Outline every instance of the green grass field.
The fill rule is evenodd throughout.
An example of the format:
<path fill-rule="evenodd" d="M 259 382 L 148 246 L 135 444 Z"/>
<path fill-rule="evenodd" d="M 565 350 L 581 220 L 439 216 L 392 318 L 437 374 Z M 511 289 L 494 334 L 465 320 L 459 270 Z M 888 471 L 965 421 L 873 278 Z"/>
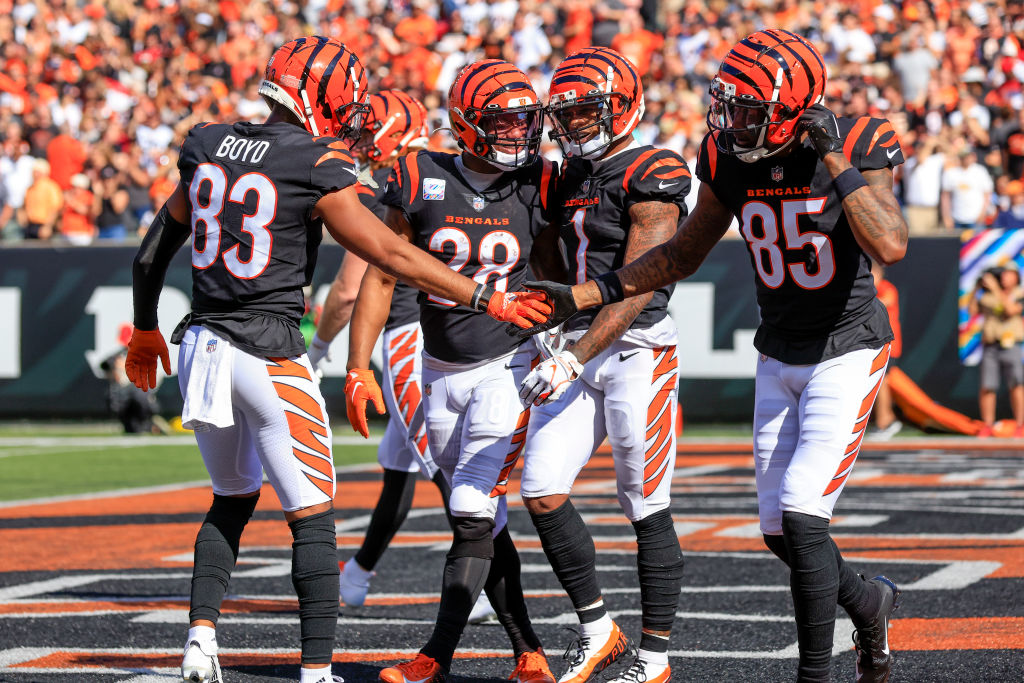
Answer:
<path fill-rule="evenodd" d="M 98 439 L 94 433 L 90 436 L 62 436 L 43 445 L 5 445 L 0 439 L 0 502 L 45 497 L 51 497 L 197 481 L 209 481 L 196 444 L 132 444 L 132 437 L 125 437 L 122 445 L 109 445 L 110 436 L 101 437 L 104 445 L 89 444 Z M 335 466 L 374 462 L 376 458 L 376 445 L 334 445 Z M 52 437 L 37 430 L 34 434 L 19 433 L 19 437 Z M 64 440 L 68 441 L 67 445 L 59 444 Z"/>

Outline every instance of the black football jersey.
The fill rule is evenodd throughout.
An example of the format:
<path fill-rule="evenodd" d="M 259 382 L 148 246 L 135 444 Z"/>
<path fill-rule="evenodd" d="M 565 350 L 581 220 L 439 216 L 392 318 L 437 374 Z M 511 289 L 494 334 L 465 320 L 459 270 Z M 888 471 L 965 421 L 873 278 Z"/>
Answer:
<path fill-rule="evenodd" d="M 674 152 L 645 145 L 630 148 L 606 160 L 593 161 L 580 158 L 567 159 L 558 183 L 557 203 L 561 237 L 566 247 L 571 280 L 578 284 L 619 268 L 623 265 L 631 224 L 629 208 L 636 203 L 656 201 L 676 204 L 680 209 L 679 222 L 688 214 L 684 201 L 690 189 L 691 175 L 684 160 Z M 670 285 L 655 291 L 654 296 L 633 322 L 630 328 L 645 329 L 667 316 L 666 305 L 675 285 Z M 566 323 L 565 330 L 587 329 L 601 308 L 592 308 L 579 313 Z"/>
<path fill-rule="evenodd" d="M 182 146 L 178 166 L 191 209 L 193 297 L 192 312 L 173 337 L 178 342 L 187 324 L 202 324 L 221 334 L 241 349 L 260 356 L 294 356 L 305 352 L 305 345 L 298 325 L 305 308 L 302 288 L 310 283 L 322 234 L 322 221 L 311 219 L 311 213 L 322 196 L 356 183 L 356 169 L 346 144 L 332 137 L 314 137 L 291 123 L 254 124 L 242 122 L 231 125 L 204 123 L 192 128 Z"/>
<path fill-rule="evenodd" d="M 455 154 L 422 151 L 400 158 L 396 163 L 383 200 L 386 205 L 403 209 L 415 234 L 415 244 L 463 275 L 502 291 L 516 291 L 529 277 L 529 258 L 535 236 L 550 223 L 548 209 L 557 171 L 555 163 L 541 159 L 528 167 L 501 174 L 492 186 L 477 192 L 457 170 Z M 419 293 L 420 317 L 426 353 L 445 362 L 470 363 L 500 357 L 512 351 L 523 342 L 505 331 L 505 326 L 483 313 L 435 296 Z"/>
<path fill-rule="evenodd" d="M 385 331 L 418 321 L 419 315 L 419 306 L 417 302 L 418 291 L 401 281 L 397 281 L 395 286 L 388 318 L 385 325 Z M 382 202 L 388 178 L 391 173 L 391 167 L 384 167 L 375 171 L 367 177 L 362 178 L 357 190 L 362 204 L 376 215 L 379 219 L 383 220 L 386 207 Z"/>
<path fill-rule="evenodd" d="M 862 348 L 875 348 L 892 339 L 892 333 L 884 307 L 878 302 L 870 270 L 870 258 L 858 245 L 826 167 L 809 144 L 794 147 L 793 152 L 746 163 L 733 156 L 719 153 L 711 133 L 704 138 L 698 154 L 696 175 L 713 190 L 717 198 L 737 216 L 742 236 L 748 244 L 762 322 L 755 336 L 755 347 L 763 354 L 790 364 L 812 364 Z M 844 153 L 856 169 L 871 170 L 893 167 L 904 161 L 898 138 L 887 120 L 864 117 L 858 119 L 838 118 Z"/>

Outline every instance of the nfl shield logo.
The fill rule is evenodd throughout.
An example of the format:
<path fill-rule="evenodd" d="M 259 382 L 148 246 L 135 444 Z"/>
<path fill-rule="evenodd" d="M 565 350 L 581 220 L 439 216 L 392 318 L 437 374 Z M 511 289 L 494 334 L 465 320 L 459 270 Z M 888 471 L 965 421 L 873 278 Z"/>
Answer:
<path fill-rule="evenodd" d="M 780 166 L 776 166 L 771 169 L 771 179 L 775 182 L 781 182 L 783 178 L 783 168 Z"/>
<path fill-rule="evenodd" d="M 213 353 L 216 351 L 218 340 L 214 339 L 210 339 L 206 346 L 206 353 Z"/>
<path fill-rule="evenodd" d="M 581 192 L 585 194 L 588 193 L 591 185 L 591 181 L 588 177 L 588 179 L 584 181 L 581 187 Z"/>
<path fill-rule="evenodd" d="M 475 211 L 480 212 L 485 208 L 485 199 L 480 196 L 474 196 L 472 199 L 472 206 Z"/>

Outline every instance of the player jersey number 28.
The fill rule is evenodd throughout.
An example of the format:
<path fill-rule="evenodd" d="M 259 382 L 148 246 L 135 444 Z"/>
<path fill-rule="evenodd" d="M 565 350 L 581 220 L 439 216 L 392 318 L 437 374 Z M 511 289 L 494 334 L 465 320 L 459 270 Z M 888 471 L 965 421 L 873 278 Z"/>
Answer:
<path fill-rule="evenodd" d="M 508 282 L 507 276 L 519 260 L 521 250 L 518 240 L 512 233 L 502 230 L 497 230 L 485 234 L 480 240 L 476 256 L 479 267 L 470 277 L 481 284 L 487 284 L 492 275 L 495 279 L 491 285 L 498 291 L 506 291 Z M 470 239 L 466 232 L 456 227 L 444 227 L 435 231 L 431 236 L 428 244 L 430 251 L 442 254 L 446 251 L 446 246 L 450 244 L 455 251 L 448 263 L 448 267 L 459 273 L 471 259 L 473 247 Z M 456 306 L 455 302 L 428 294 L 428 300 L 445 306 Z"/>
<path fill-rule="evenodd" d="M 275 217 L 277 209 L 277 190 L 273 182 L 263 173 L 252 172 L 242 175 L 229 188 L 226 174 L 218 164 L 201 162 L 197 167 L 189 188 L 189 196 L 192 208 L 191 222 L 193 235 L 192 266 L 200 270 L 208 268 L 221 258 L 228 272 L 240 279 L 254 279 L 265 270 L 270 260 L 273 238 L 268 227 Z M 246 261 L 240 255 L 240 244 L 235 244 L 221 252 L 222 225 L 220 218 L 227 201 L 243 205 L 249 192 L 256 192 L 255 212 L 244 215 L 240 230 L 252 237 L 251 253 Z M 208 198 L 205 203 L 201 200 L 200 193 L 208 185 Z M 202 248 L 198 247 L 200 228 L 203 233 Z"/>
<path fill-rule="evenodd" d="M 795 284 L 804 289 L 814 290 L 822 288 L 832 280 L 836 268 L 831 241 L 827 235 L 814 231 L 800 232 L 798 224 L 799 216 L 805 214 L 820 214 L 824 209 L 826 197 L 805 199 L 783 200 L 781 204 L 781 220 L 774 208 L 765 202 L 753 201 L 745 203 L 741 210 L 741 232 L 751 251 L 758 276 L 767 287 L 777 289 L 784 283 L 787 271 Z M 804 263 L 785 263 L 782 250 L 805 250 L 808 244 L 815 252 L 816 271 L 810 272 Z M 761 225 L 760 236 L 755 234 L 755 223 Z"/>

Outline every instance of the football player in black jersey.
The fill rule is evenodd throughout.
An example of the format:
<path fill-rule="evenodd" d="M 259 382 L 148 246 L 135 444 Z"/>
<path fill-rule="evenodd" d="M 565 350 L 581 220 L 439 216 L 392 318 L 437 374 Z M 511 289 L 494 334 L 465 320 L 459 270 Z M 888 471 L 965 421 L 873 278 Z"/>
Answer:
<path fill-rule="evenodd" d="M 440 605 L 433 634 L 415 659 L 381 671 L 380 679 L 392 683 L 443 680 L 475 600 L 485 590 L 512 642 L 517 663 L 512 680 L 554 683 L 539 641 L 530 624 L 520 582 L 518 555 L 506 525 L 505 484 L 522 448 L 528 415 L 518 397 L 518 384 L 529 371 L 537 351 L 475 311 L 445 297 L 420 294 L 420 319 L 424 340 L 423 361 L 424 411 L 432 456 L 451 484 L 449 508 L 454 520 L 454 539 L 444 567 Z M 462 154 L 420 152 L 399 158 L 385 190 L 385 222 L 404 238 L 452 269 L 503 291 L 518 289 L 531 268 L 564 277 L 557 231 L 548 221 L 557 167 L 538 157 L 543 113 L 532 86 L 522 71 L 502 60 L 484 60 L 465 67 L 452 84 L 448 98 L 449 120 Z M 350 332 L 349 384 L 374 382 L 369 366 L 371 350 L 386 321 L 395 279 L 371 266 L 362 280 Z M 349 419 L 364 434 L 366 402 L 349 393 Z"/>
<path fill-rule="evenodd" d="M 672 239 L 619 270 L 573 288 L 541 283 L 556 308 L 551 324 L 576 310 L 649 292 L 693 273 L 736 216 L 750 251 L 762 321 L 754 340 L 760 355 L 756 376 L 754 447 L 761 527 L 767 547 L 790 567 L 800 655 L 798 681 L 829 681 L 837 600 L 856 625 L 857 681 L 888 681 L 892 660 L 887 637 L 888 619 L 899 602 L 899 589 L 885 576 L 865 580 L 846 565 L 828 530 L 833 507 L 852 469 L 887 362 L 892 333 L 885 310 L 876 298 L 870 270 L 871 258 L 887 266 L 904 258 L 909 231 L 892 191 L 893 167 L 904 161 L 897 136 L 887 120 L 838 118 L 820 103 L 827 78 L 821 56 L 806 39 L 784 30 L 766 30 L 749 35 L 726 56 L 711 86 L 710 131 L 701 145 L 696 173 L 702 182 L 696 206 Z"/>
<path fill-rule="evenodd" d="M 326 410 L 307 358 L 298 323 L 304 310 L 302 287 L 309 284 L 323 227 L 352 252 L 423 289 L 525 326 L 528 317 L 544 317 L 544 309 L 533 312 L 537 300 L 504 293 L 453 272 L 398 238 L 360 204 L 355 188 L 356 172 L 346 141 L 357 137 L 365 109 L 365 72 L 355 55 L 337 40 L 307 36 L 280 46 L 268 63 L 260 91 L 273 109 L 265 124 L 199 124 L 191 129 L 179 155 L 180 182 L 146 235 L 133 264 L 134 328 L 126 359 L 126 375 L 143 391 L 155 386 L 158 359 L 169 375 L 169 354 L 157 321 L 157 304 L 166 269 L 175 252 L 192 237 L 193 308 L 171 338 L 179 343 L 179 385 L 185 400 L 182 417 L 192 428 L 213 483 L 214 500 L 196 539 L 189 628 L 182 668 L 184 681 L 220 680 L 214 627 L 237 554 L 239 538 L 256 505 L 265 471 L 279 498 L 293 536 L 292 580 L 298 595 L 302 641 L 301 682 L 328 682 L 337 617 L 338 581 L 333 504 L 335 480 Z"/>
<path fill-rule="evenodd" d="M 559 682 L 583 683 L 630 650 L 628 638 L 608 616 L 597 581 L 594 542 L 569 496 L 576 477 L 606 436 L 612 446 L 619 500 L 637 535 L 643 628 L 636 658 L 613 680 L 661 683 L 670 679 L 667 650 L 681 586 L 683 560 L 669 507 L 676 448 L 675 417 L 677 409 L 677 330 L 666 310 L 672 284 L 652 292 L 575 316 L 561 330 L 568 347 L 540 363 L 522 383 L 521 398 L 534 405 L 526 439 L 521 493 L 555 573 L 571 599 L 580 622 L 581 636 L 567 652 L 568 667 Z M 690 187 L 690 172 L 678 153 L 635 142 L 632 135 L 644 112 L 643 89 L 633 64 L 612 49 L 592 47 L 571 54 L 553 73 L 547 110 L 555 128 L 550 137 L 558 141 L 566 158 L 558 184 L 556 208 L 572 280 L 580 283 L 624 265 L 673 235 L 686 212 L 685 199 Z"/>

